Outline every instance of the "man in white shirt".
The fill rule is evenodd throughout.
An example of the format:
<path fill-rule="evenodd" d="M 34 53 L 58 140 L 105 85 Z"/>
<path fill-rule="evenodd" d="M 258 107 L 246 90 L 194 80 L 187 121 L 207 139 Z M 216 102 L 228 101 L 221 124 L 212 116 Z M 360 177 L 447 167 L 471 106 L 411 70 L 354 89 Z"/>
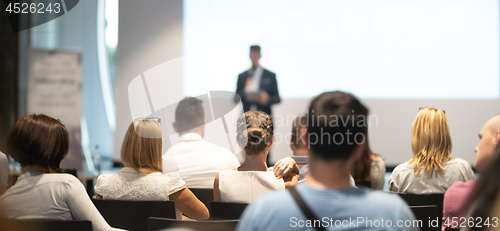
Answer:
<path fill-rule="evenodd" d="M 181 178 L 185 181 L 188 188 L 213 188 L 213 183 L 216 175 L 221 171 L 234 168 L 239 167 L 240 163 L 233 153 L 226 148 L 220 147 L 203 140 L 205 127 L 204 112 L 201 100 L 192 97 L 188 97 L 179 102 L 176 109 L 175 116 L 175 121 L 173 124 L 174 129 L 180 136 L 179 143 L 174 145 L 163 154 L 163 170 L 165 173 L 176 172 L 180 172 Z"/>

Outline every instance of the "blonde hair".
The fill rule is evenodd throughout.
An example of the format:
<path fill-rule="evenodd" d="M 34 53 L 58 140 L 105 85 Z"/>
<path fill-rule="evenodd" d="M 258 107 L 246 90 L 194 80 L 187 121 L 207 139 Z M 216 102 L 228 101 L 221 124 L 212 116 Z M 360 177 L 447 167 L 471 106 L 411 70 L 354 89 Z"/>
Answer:
<path fill-rule="evenodd" d="M 160 124 L 151 120 L 135 120 L 130 125 L 126 133 L 122 144 L 121 157 L 123 163 L 125 167 L 130 167 L 139 173 L 145 175 L 157 172 L 163 173 L 162 154 L 162 132 Z"/>
<path fill-rule="evenodd" d="M 434 170 L 436 178 L 438 173 L 442 175 L 444 174 L 443 162 L 448 161 L 452 148 L 452 143 L 447 119 L 444 111 L 440 109 L 430 108 L 422 108 L 419 112 L 413 124 L 412 135 L 412 150 L 414 155 L 409 164 L 414 164 L 414 172 L 416 176 L 423 171 L 430 179 Z"/>

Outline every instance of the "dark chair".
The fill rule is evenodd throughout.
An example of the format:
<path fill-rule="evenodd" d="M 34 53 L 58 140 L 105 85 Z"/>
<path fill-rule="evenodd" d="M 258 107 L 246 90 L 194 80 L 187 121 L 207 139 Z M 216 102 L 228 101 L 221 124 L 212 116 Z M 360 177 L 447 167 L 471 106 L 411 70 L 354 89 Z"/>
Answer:
<path fill-rule="evenodd" d="M 66 221 L 58 220 L 22 220 L 12 219 L 0 218 L 0 229 L 3 231 L 30 231 L 34 230 L 41 231 L 64 231 L 68 230 L 77 231 L 92 231 L 91 221 L 85 220 Z"/>
<path fill-rule="evenodd" d="M 148 227 L 148 231 L 153 231 L 160 230 L 168 228 L 188 228 L 197 231 L 234 231 L 236 227 L 239 220 L 231 220 L 209 221 L 194 221 L 180 220 L 161 218 L 149 218 Z"/>
<path fill-rule="evenodd" d="M 213 220 L 226 220 L 239 219 L 248 204 L 239 203 L 223 202 L 218 202 L 212 201 L 211 204 L 212 211 L 211 212 L 210 219 Z"/>
<path fill-rule="evenodd" d="M 438 208 L 438 216 L 441 218 L 443 217 L 443 206 L 444 194 L 412 194 L 398 193 L 399 196 L 410 206 L 417 206 L 432 205 L 436 205 Z M 443 219 L 439 219 L 439 225 L 441 228 L 442 221 L 442 220 Z"/>
<path fill-rule="evenodd" d="M 198 199 L 203 203 L 204 203 L 210 213 L 211 211 L 211 201 L 213 201 L 214 197 L 212 188 L 189 188 Z"/>
<path fill-rule="evenodd" d="M 112 200 L 92 199 L 93 203 L 110 226 L 130 230 L 148 230 L 148 217 L 176 218 L 175 205 L 173 201 L 136 201 Z"/>
<path fill-rule="evenodd" d="M 441 217 L 438 217 L 439 211 L 437 206 L 435 205 L 428 205 L 424 206 L 410 206 L 410 208 L 414 214 L 416 218 L 416 222 L 413 222 L 412 226 L 419 226 L 417 227 L 421 229 L 421 231 L 440 231 L 441 227 L 439 222 L 441 219 Z"/>

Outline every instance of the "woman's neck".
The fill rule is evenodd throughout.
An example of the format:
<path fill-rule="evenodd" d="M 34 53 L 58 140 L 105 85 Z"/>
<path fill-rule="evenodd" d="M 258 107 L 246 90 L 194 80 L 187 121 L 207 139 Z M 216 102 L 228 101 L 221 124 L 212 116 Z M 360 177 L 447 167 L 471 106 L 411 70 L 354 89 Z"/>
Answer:
<path fill-rule="evenodd" d="M 268 169 L 266 162 L 267 158 L 267 151 L 259 154 L 248 155 L 245 151 L 245 160 L 243 164 L 239 167 L 238 166 L 238 171 L 267 171 Z"/>
<path fill-rule="evenodd" d="M 57 172 L 50 168 L 45 168 L 40 166 L 32 165 L 25 165 L 27 166 L 22 166 L 21 169 L 22 173 L 28 172 L 32 172 L 49 173 L 55 173 Z"/>

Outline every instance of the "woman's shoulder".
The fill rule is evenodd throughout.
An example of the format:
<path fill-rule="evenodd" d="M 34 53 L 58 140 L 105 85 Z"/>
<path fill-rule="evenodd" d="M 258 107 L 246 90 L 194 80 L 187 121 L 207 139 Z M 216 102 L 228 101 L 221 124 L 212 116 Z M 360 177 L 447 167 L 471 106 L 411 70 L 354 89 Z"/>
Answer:
<path fill-rule="evenodd" d="M 471 167 L 470 163 L 463 159 L 459 158 L 454 158 L 454 159 L 445 163 L 446 167 L 449 168 L 464 168 L 471 169 Z"/>

